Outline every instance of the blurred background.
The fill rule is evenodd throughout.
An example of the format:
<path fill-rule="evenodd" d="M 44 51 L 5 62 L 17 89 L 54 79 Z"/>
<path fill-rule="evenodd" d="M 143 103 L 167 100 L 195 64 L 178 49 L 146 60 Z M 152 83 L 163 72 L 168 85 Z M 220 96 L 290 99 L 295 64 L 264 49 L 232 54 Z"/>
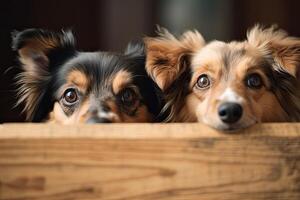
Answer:
<path fill-rule="evenodd" d="M 14 108 L 15 99 L 16 93 L 15 92 L 14 77 L 20 70 L 16 63 L 16 54 L 12 52 L 10 47 L 11 43 L 10 33 L 14 30 L 21 30 L 27 28 L 36 27 L 54 30 L 59 30 L 63 28 L 70 28 L 74 31 L 78 41 L 77 45 L 80 50 L 89 51 L 101 50 L 106 51 L 121 51 L 126 45 L 128 41 L 138 39 L 146 35 L 155 36 L 156 24 L 165 27 L 175 34 L 180 34 L 187 29 L 196 29 L 200 31 L 208 41 L 215 39 L 228 41 L 233 40 L 241 40 L 245 38 L 245 34 L 247 29 L 257 23 L 265 25 L 277 24 L 280 27 L 287 30 L 291 35 L 300 36 L 299 13 L 300 1 L 296 0 L 89 0 L 87 1 L 79 0 L 11 0 L 1 2 L 0 11 L 0 122 L 12 122 L 21 121 L 25 118 L 20 114 L 21 107 Z"/>

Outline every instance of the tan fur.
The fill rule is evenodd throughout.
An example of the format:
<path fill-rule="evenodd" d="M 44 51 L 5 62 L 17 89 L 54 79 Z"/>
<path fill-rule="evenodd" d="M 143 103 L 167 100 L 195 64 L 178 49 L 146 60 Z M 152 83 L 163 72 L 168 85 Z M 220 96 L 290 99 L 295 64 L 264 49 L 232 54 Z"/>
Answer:
<path fill-rule="evenodd" d="M 291 37 L 283 30 L 278 30 L 274 25 L 270 28 L 265 29 L 258 25 L 257 25 L 249 31 L 247 35 L 248 40 L 249 44 L 253 45 L 253 46 L 258 48 L 265 54 L 271 53 L 275 59 L 275 63 L 274 67 L 280 70 L 286 71 L 296 77 L 299 72 L 300 52 L 300 39 L 295 37 Z"/>
<path fill-rule="evenodd" d="M 39 37 L 32 39 L 26 41 L 26 46 L 19 50 L 19 55 L 22 57 L 29 57 L 29 54 L 33 52 L 38 53 L 46 54 L 48 50 L 53 49 L 59 46 L 59 41 L 58 39 L 53 37 L 47 38 L 37 38 Z"/>
<path fill-rule="evenodd" d="M 113 79 L 112 84 L 112 86 L 114 94 L 118 94 L 121 90 L 131 82 L 131 74 L 128 72 L 124 70 L 122 70 L 118 72 L 117 73 Z"/>
<path fill-rule="evenodd" d="M 58 38 L 52 37 L 47 38 L 39 37 L 35 37 L 26 41 L 26 45 L 18 51 L 19 55 L 19 59 L 22 64 L 24 71 L 17 76 L 19 88 L 18 91 L 18 98 L 17 105 L 24 103 L 24 108 L 23 110 L 26 114 L 26 120 L 30 121 L 35 111 L 35 106 L 39 100 L 40 95 L 41 91 L 40 85 L 35 83 L 46 81 L 48 80 L 49 73 L 47 68 L 49 60 L 48 61 L 47 53 L 49 50 L 58 47 L 60 44 Z M 39 57 L 39 61 L 38 63 L 32 58 L 33 53 L 35 58 Z"/>
<path fill-rule="evenodd" d="M 26 41 L 27 45 L 22 48 L 18 51 L 20 58 L 21 63 L 22 63 L 25 70 L 30 71 L 31 71 L 33 76 L 38 74 L 35 72 L 36 68 L 37 67 L 33 67 L 38 64 L 32 59 L 32 54 L 39 55 L 43 60 L 43 65 L 39 66 L 45 73 L 49 60 L 48 62 L 47 54 L 50 49 L 53 49 L 59 46 L 59 42 L 57 38 L 36 38 Z"/>
<path fill-rule="evenodd" d="M 75 85 L 82 91 L 86 91 L 88 89 L 89 85 L 89 80 L 87 76 L 83 73 L 79 71 L 75 70 L 75 71 L 70 72 L 67 77 L 66 79 L 67 81 L 67 85 Z"/>
<path fill-rule="evenodd" d="M 71 124 L 75 121 L 75 117 L 73 117 L 69 119 L 64 112 L 62 108 L 58 102 L 57 101 L 54 105 L 53 109 L 50 113 L 49 115 L 49 119 L 45 122 L 52 123 L 57 123 L 66 125 Z"/>
<path fill-rule="evenodd" d="M 188 56 L 199 49 L 204 45 L 204 41 L 201 35 L 196 31 L 189 31 L 183 34 L 183 36 L 179 39 L 176 38 L 165 29 L 161 29 L 159 32 L 160 37 L 156 38 L 152 38 L 148 37 L 145 40 L 147 54 L 146 69 L 152 78 L 156 81 L 158 85 L 162 90 L 166 90 L 171 84 L 185 69 L 185 65 L 181 65 L 184 58 L 184 56 Z"/>

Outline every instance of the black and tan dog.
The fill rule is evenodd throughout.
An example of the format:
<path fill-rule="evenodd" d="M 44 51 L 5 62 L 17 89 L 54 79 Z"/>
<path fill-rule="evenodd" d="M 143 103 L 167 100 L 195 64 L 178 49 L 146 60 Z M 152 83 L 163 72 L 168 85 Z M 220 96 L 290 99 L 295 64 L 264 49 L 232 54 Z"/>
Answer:
<path fill-rule="evenodd" d="M 47 121 L 48 122 L 57 122 L 63 124 L 88 123 L 131 122 L 152 122 L 157 121 L 162 105 L 159 89 L 153 81 L 148 77 L 144 67 L 145 61 L 144 48 L 142 44 L 129 45 L 124 54 L 104 52 L 80 52 L 75 49 L 75 39 L 71 31 L 52 32 L 38 29 L 29 29 L 22 32 L 13 33 L 13 49 L 19 52 L 19 60 L 23 67 L 24 71 L 17 77 L 19 86 L 19 103 L 24 103 L 25 107 L 24 109 L 28 121 L 37 122 Z"/>
<path fill-rule="evenodd" d="M 285 31 L 274 28 L 264 28 L 256 26 L 249 31 L 245 41 L 227 43 L 219 41 L 213 41 L 206 44 L 202 36 L 196 31 L 187 31 L 179 40 L 165 30 L 161 31 L 159 37 L 146 38 L 147 60 L 146 68 L 149 73 L 165 93 L 166 101 L 166 109 L 170 110 L 169 121 L 186 122 L 202 122 L 220 130 L 235 130 L 247 127 L 258 122 L 283 122 L 300 121 L 300 89 L 299 85 L 300 69 L 300 38 L 290 37 Z"/>

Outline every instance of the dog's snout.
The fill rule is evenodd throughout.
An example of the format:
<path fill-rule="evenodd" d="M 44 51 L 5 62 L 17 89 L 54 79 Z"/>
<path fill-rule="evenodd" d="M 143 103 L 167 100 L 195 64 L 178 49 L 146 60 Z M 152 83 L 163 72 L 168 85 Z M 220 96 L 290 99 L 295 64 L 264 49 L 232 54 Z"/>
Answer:
<path fill-rule="evenodd" d="M 243 109 L 241 105 L 237 103 L 224 103 L 220 105 L 218 109 L 218 113 L 221 120 L 225 123 L 226 123 L 230 124 L 235 123 L 241 119 L 243 113 Z"/>
<path fill-rule="evenodd" d="M 103 123 L 112 123 L 112 121 L 106 118 L 94 117 L 92 117 L 86 120 L 87 125 L 88 124 Z"/>
<path fill-rule="evenodd" d="M 105 104 L 104 103 L 100 104 L 96 104 L 95 101 L 94 101 L 92 105 L 90 107 L 88 111 L 87 120 L 86 118 L 85 123 L 89 124 L 102 123 L 112 123 L 113 121 L 109 114 L 110 108 Z"/>

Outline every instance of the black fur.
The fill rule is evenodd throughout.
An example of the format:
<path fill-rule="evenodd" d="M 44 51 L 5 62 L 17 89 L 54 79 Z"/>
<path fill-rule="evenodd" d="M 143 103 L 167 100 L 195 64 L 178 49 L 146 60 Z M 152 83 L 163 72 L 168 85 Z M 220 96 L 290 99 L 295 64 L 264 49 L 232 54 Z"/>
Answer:
<path fill-rule="evenodd" d="M 48 57 L 48 62 L 44 60 L 39 60 L 44 58 L 38 53 L 33 51 L 32 59 L 37 63 L 43 65 L 42 68 L 46 68 L 46 74 L 38 71 L 42 69 L 36 69 L 36 74 L 39 78 L 37 81 L 29 77 L 29 81 L 24 81 L 24 78 L 28 78 L 28 69 L 23 66 L 25 72 L 19 76 L 20 88 L 20 102 L 27 105 L 24 110 L 29 116 L 27 116 L 28 121 L 36 122 L 40 122 L 46 119 L 49 113 L 53 108 L 54 103 L 60 100 L 57 91 L 66 81 L 66 77 L 67 73 L 75 69 L 81 71 L 89 78 L 92 83 L 89 91 L 100 95 L 106 91 L 111 89 L 105 84 L 107 79 L 121 70 L 125 70 L 133 74 L 134 85 L 138 87 L 142 97 L 142 103 L 146 105 L 150 113 L 156 117 L 155 121 L 160 121 L 159 114 L 163 105 L 160 91 L 154 82 L 148 76 L 145 70 L 145 60 L 144 45 L 141 43 L 129 44 L 126 50 L 123 54 L 119 53 L 99 52 L 80 52 L 75 49 L 75 40 L 73 34 L 69 31 L 57 33 L 36 29 L 29 29 L 22 32 L 14 32 L 12 48 L 16 51 L 20 51 L 24 47 L 33 40 L 39 40 L 52 39 L 59 41 L 59 45 L 43 52 Z M 38 93 L 35 102 L 27 102 L 30 91 Z M 33 112 L 27 112 L 30 108 Z"/>

